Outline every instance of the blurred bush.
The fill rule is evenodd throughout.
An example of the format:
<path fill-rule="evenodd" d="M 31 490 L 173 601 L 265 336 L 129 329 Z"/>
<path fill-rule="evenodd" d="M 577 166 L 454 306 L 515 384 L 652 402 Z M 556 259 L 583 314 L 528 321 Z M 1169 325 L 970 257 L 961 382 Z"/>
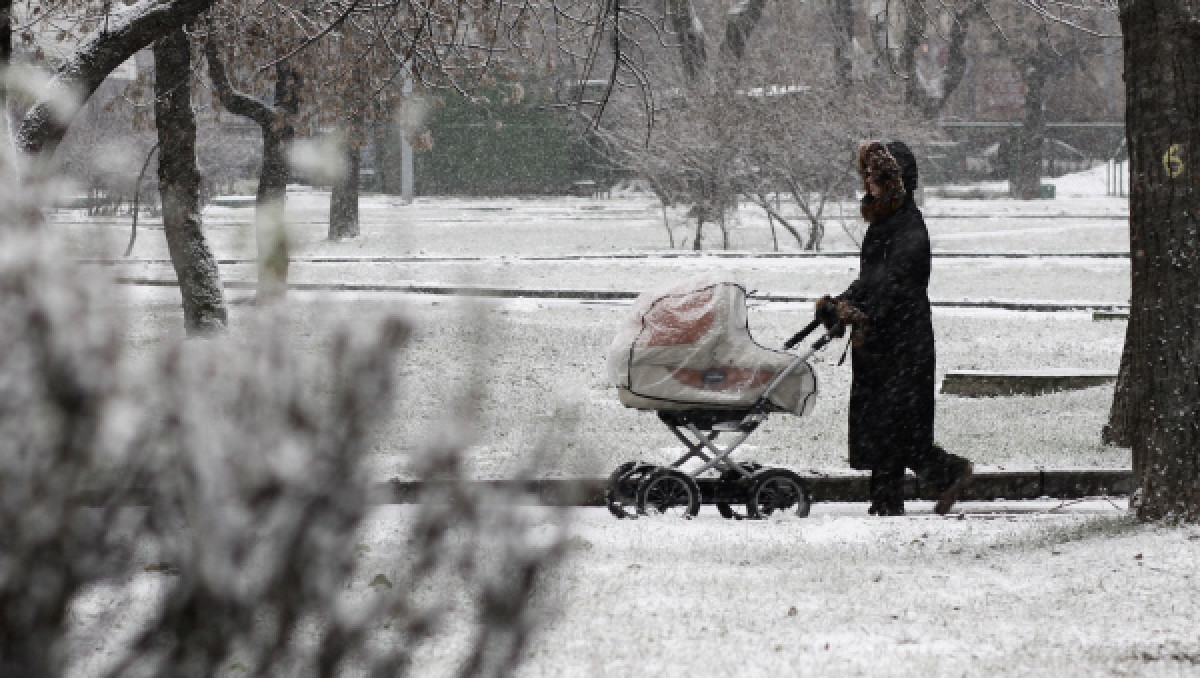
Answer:
<path fill-rule="evenodd" d="M 302 354 L 277 330 L 280 310 L 256 308 L 241 339 L 169 340 L 149 361 L 129 353 L 115 288 L 83 274 L 32 229 L 5 228 L 0 234 L 0 468 L 0 678 L 59 676 L 423 676 L 415 662 L 424 647 L 452 647 L 460 676 L 502 676 L 514 669 L 539 615 L 531 602 L 540 573 L 555 564 L 562 550 L 561 522 L 548 532 L 519 498 L 491 490 L 483 492 L 464 482 L 462 419 L 420 455 L 423 478 L 438 481 L 431 495 L 405 515 L 405 551 L 381 573 L 360 556 L 363 526 L 375 500 L 364 466 L 373 426 L 410 396 L 395 393 L 394 368 L 411 327 L 399 318 L 338 330 L 324 355 Z M 107 591 L 100 617 L 81 620 L 80 601 Z M 453 614 L 468 616 L 465 643 L 438 637 L 462 626 Z"/>

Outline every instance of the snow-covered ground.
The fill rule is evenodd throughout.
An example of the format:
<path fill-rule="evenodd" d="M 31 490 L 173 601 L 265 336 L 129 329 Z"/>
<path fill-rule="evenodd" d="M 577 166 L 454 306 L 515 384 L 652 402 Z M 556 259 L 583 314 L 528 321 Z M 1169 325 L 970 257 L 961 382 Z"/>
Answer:
<path fill-rule="evenodd" d="M 810 519 L 752 524 L 724 521 L 714 515 L 684 523 L 656 520 L 617 522 L 595 510 L 575 518 L 569 562 L 546 585 L 544 598 L 561 613 L 531 649 L 522 676 L 687 675 L 697 677 L 750 676 L 1089 676 L 1195 675 L 1200 663 L 1200 636 L 1195 623 L 1200 604 L 1196 591 L 1200 530 L 1137 526 L 1120 517 L 1120 508 L 1099 502 L 1053 511 L 1057 505 L 1028 502 L 1021 513 L 975 513 L 986 508 L 967 505 L 964 519 L 940 519 L 918 502 L 909 506 L 923 512 L 900 519 L 866 519 L 858 505 L 821 505 Z"/>
<path fill-rule="evenodd" d="M 603 508 L 570 511 L 566 561 L 538 581 L 536 603 L 546 619 L 526 650 L 517 677 L 672 676 L 711 678 L 774 676 L 1016 677 L 1195 676 L 1200 664 L 1200 597 L 1195 593 L 1200 571 L 1200 528 L 1139 525 L 1129 520 L 1120 504 L 1097 500 L 1065 504 L 1043 501 L 960 505 L 960 515 L 944 518 L 932 515 L 930 502 L 909 502 L 910 515 L 902 518 L 867 518 L 858 504 L 817 504 L 810 518 L 764 521 L 726 521 L 708 512 L 689 522 L 666 517 L 617 522 Z M 78 650 L 75 677 L 105 663 L 113 646 L 170 574 L 146 572 L 125 583 L 96 590 L 72 607 Z M 380 507 L 366 523 L 358 550 L 360 573 L 344 592 L 350 600 L 364 601 L 381 594 L 372 584 L 381 576 L 395 582 L 412 554 L 406 543 L 413 507 Z M 452 677 L 471 635 L 470 620 L 455 615 L 413 658 L 422 678 Z M 465 606 L 463 590 L 422 588 L 455 611 Z M 558 518 L 545 511 L 533 529 L 553 532 Z"/>
<path fill-rule="evenodd" d="M 525 656 L 520 676 L 1000 676 L 1195 675 L 1200 666 L 1199 531 L 1194 527 L 1145 527 L 1127 521 L 1122 500 L 1064 504 L 1042 501 L 960 505 L 957 516 L 936 518 L 927 503 L 910 501 L 908 518 L 868 518 L 861 504 L 817 504 L 810 518 L 763 522 L 723 521 L 707 507 L 697 519 L 617 521 L 601 509 L 571 510 L 568 560 L 538 585 L 538 602 L 551 616 Z M 433 295 L 292 292 L 285 330 L 306 351 L 322 351 L 331 325 L 400 312 L 413 320 L 416 333 L 398 369 L 403 380 L 395 415 L 378 437 L 373 464 L 379 478 L 408 475 L 411 458 L 473 377 L 485 380 L 470 464 L 478 477 L 503 477 L 522 465 L 547 432 L 566 428 L 537 470 L 544 475 L 600 475 L 630 457 L 669 461 L 675 441 L 653 416 L 621 408 L 604 379 L 603 356 L 624 304 L 519 299 L 466 302 Z M 409 207 L 387 197 L 364 197 L 362 237 L 338 244 L 324 239 L 327 195 L 297 191 L 289 202 L 297 257 L 478 257 L 480 261 L 296 262 L 293 281 L 475 283 L 519 287 L 637 290 L 699 272 L 720 272 L 775 295 L 836 292 L 854 276 L 854 259 L 669 259 L 661 212 L 650 198 L 506 200 L 422 199 Z M 985 467 L 1126 467 L 1129 453 L 1098 443 L 1113 389 L 1100 387 L 1054 395 L 979 400 L 938 396 L 938 439 Z M 1122 252 L 1127 250 L 1126 200 L 1105 197 L 1094 173 L 1057 180 L 1059 199 L 1034 202 L 929 199 L 925 208 L 936 250 L 963 252 Z M 940 369 L 1116 368 L 1124 333 L 1121 322 L 1095 322 L 1089 313 L 1040 313 L 945 307 L 935 313 Z M 948 299 L 1084 300 L 1119 304 L 1128 300 L 1128 261 L 1120 258 L 939 259 L 934 264 L 933 296 Z M 816 412 L 806 419 L 776 416 L 752 438 L 744 456 L 799 469 L 845 469 L 845 409 L 850 374 L 831 349 L 814 361 L 822 391 Z M 182 333 L 176 290 L 138 287 L 113 305 L 129 314 L 132 351 L 147 358 L 159 341 Z M 356 583 L 356 595 L 371 596 L 371 573 L 389 574 L 404 557 L 411 506 L 376 510 L 363 535 L 366 579 Z M 128 238 L 127 223 L 63 212 L 56 228 L 79 258 L 115 257 Z M 250 209 L 208 208 L 204 221 L 219 258 L 253 258 Z M 756 303 L 751 309 L 750 326 L 761 343 L 776 346 L 811 316 L 807 304 Z M 144 262 L 166 256 L 161 232 L 150 224 L 139 236 L 132 263 L 96 267 L 102 275 L 169 276 L 164 265 Z M 76 607 L 81 628 L 106 610 L 154 595 L 156 573 L 147 573 L 117 591 L 98 592 Z M 462 619 L 416 659 L 421 676 L 451 675 L 469 625 Z M 766 222 L 747 206 L 733 232 L 733 247 L 748 252 L 772 250 Z M 644 260 L 532 261 L 528 257 L 647 252 Z M 251 305 L 232 307 L 231 350 L 243 339 Z M 253 280 L 253 264 L 228 264 L 221 269 L 227 280 Z M 96 643 L 95 660 L 103 662 L 105 634 L 82 630 L 80 643 Z M 828 249 L 853 248 L 840 226 L 829 226 Z M 677 239 L 691 234 L 675 213 Z"/>

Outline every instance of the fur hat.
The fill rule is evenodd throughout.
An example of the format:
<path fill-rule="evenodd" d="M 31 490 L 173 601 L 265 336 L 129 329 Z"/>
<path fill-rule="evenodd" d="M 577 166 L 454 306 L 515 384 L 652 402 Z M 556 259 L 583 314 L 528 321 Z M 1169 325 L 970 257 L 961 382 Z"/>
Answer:
<path fill-rule="evenodd" d="M 864 195 L 860 211 L 865 220 L 872 223 L 895 212 L 903 205 L 908 194 L 915 190 L 918 178 L 915 158 L 906 145 L 901 142 L 895 141 L 885 144 L 879 141 L 868 141 L 859 146 L 857 158 L 857 168 L 863 183 Z M 878 197 L 871 195 L 869 182 L 875 184 L 883 189 L 882 195 Z"/>

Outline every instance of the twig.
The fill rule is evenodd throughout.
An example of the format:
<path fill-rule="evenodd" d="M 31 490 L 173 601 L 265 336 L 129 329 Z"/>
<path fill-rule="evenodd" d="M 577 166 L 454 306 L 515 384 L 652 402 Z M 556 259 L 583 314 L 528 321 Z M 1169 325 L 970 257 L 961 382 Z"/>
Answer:
<path fill-rule="evenodd" d="M 156 142 L 147 154 L 144 162 L 135 184 L 135 191 L 133 203 L 133 211 L 131 227 L 131 235 L 125 252 L 123 256 L 128 257 L 130 256 L 136 240 L 137 232 L 137 223 L 140 210 L 140 184 L 147 170 L 150 161 L 153 155 L 159 148 L 160 142 Z"/>

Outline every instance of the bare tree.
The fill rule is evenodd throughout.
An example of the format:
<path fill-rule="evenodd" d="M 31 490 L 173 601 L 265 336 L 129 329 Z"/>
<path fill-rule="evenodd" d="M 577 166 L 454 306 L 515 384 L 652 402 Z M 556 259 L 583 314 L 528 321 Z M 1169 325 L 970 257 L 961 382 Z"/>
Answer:
<path fill-rule="evenodd" d="M 1136 493 L 1133 504 L 1140 518 L 1200 521 L 1200 356 L 1195 342 L 1200 335 L 1200 231 L 1193 199 L 1200 160 L 1200 120 L 1189 113 L 1200 99 L 1200 71 L 1195 67 L 1200 48 L 1200 9 L 1193 4 L 1153 0 L 1118 3 L 1125 49 L 1126 121 L 1131 168 L 1130 233 L 1132 280 L 1131 309 L 1114 412 L 1123 397 L 1140 415 L 1112 423 L 1129 425 Z"/>
<path fill-rule="evenodd" d="M 704 224 L 717 222 L 744 197 L 764 210 L 773 229 L 777 223 L 793 236 L 799 246 L 816 251 L 822 244 L 829 201 L 852 195 L 852 152 L 860 140 L 885 134 L 918 142 L 926 137 L 900 98 L 901 89 L 891 78 L 863 73 L 851 78 L 840 58 L 829 58 L 845 41 L 824 40 L 844 17 L 823 7 L 793 6 L 763 6 L 742 3 L 727 15 L 727 38 L 720 62 L 697 78 L 655 100 L 656 107 L 648 111 L 633 97 L 616 97 L 602 134 L 607 136 L 619 162 L 651 176 L 658 185 L 683 187 L 681 201 L 693 205 L 690 214 L 697 221 L 693 249 L 701 246 Z M 802 228 L 776 208 L 779 195 L 787 195 L 808 224 Z M 753 40 L 730 47 L 730 37 L 743 41 L 751 26 L 758 26 Z"/>
<path fill-rule="evenodd" d="M 299 112 L 300 76 L 289 60 L 279 60 L 273 69 L 275 78 L 273 100 L 269 102 L 236 89 L 230 79 L 218 49 L 220 36 L 214 24 L 210 23 L 210 29 L 205 41 L 204 50 L 210 80 L 221 104 L 232 113 L 249 118 L 259 125 L 262 135 L 262 159 L 256 196 L 256 228 L 259 257 L 259 297 L 270 297 L 280 294 L 285 288 L 289 264 L 288 241 L 284 219 L 287 185 L 291 173 L 286 156 L 295 137 L 295 121 Z"/>
<path fill-rule="evenodd" d="M 1014 36 L 997 42 L 1001 49 L 1010 59 L 1025 88 L 1023 112 L 1020 128 L 1016 132 L 1010 160 L 1010 194 L 1017 199 L 1040 199 L 1046 136 L 1046 107 L 1051 83 L 1074 71 L 1084 63 L 1085 54 L 1098 52 L 1100 41 L 1096 38 L 1057 24 L 1051 20 L 1023 11 L 1009 26 L 1007 34 Z"/>
<path fill-rule="evenodd" d="M 1077 73 L 1102 48 L 1097 34 L 1108 20 L 1104 15 L 1065 6 L 1057 13 L 1030 11 L 1024 2 L 1006 4 L 964 0 L 952 3 L 935 3 L 922 0 L 889 3 L 873 18 L 875 46 L 891 72 L 905 82 L 905 101 L 930 120 L 940 114 L 966 75 L 972 28 L 1012 64 L 1012 72 L 1024 88 L 1021 119 L 1007 151 L 1011 195 L 1020 199 L 1040 199 L 1050 83 L 1060 82 L 1068 75 Z M 946 45 L 946 65 L 938 70 L 935 88 L 926 83 L 918 64 L 918 55 L 937 43 Z"/>
<path fill-rule="evenodd" d="M 155 64 L 155 117 L 159 141 L 159 188 L 163 209 L 163 226 L 182 297 L 186 329 L 189 334 L 207 334 L 224 329 L 228 321 L 224 297 L 216 262 L 202 230 L 200 199 L 201 179 L 196 159 L 196 125 L 191 98 L 191 54 L 189 38 L 182 26 L 155 41 L 153 48 Z"/>
<path fill-rule="evenodd" d="M 991 17 L 983 0 L 959 0 L 949 3 L 885 3 L 879 14 L 871 18 L 873 26 L 871 38 L 888 71 L 904 80 L 904 101 L 927 119 L 933 119 L 940 113 L 962 81 L 967 69 L 967 47 L 971 26 Z M 918 55 L 938 43 L 946 45 L 946 62 L 938 76 L 936 89 L 925 82 L 918 67 Z"/>

